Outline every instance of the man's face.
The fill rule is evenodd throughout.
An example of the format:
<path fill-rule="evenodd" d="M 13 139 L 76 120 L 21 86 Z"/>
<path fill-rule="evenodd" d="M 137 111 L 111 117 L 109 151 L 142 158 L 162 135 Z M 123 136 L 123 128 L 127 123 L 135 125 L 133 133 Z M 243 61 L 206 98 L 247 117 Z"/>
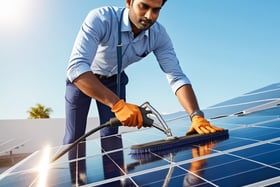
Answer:
<path fill-rule="evenodd" d="M 136 35 L 140 33 L 141 31 L 146 30 L 153 25 L 153 24 L 157 19 L 159 15 L 163 0 L 127 0 L 126 3 L 127 8 L 129 8 L 129 18 L 132 26 L 132 30 Z"/>

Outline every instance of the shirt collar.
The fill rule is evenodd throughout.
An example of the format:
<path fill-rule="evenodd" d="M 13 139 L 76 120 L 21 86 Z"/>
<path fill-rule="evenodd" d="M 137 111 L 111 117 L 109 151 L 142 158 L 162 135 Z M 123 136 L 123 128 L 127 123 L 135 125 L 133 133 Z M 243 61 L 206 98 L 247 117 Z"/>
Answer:
<path fill-rule="evenodd" d="M 132 28 L 130 23 L 128 15 L 129 9 L 127 8 L 125 8 L 123 15 L 121 29 L 122 32 L 131 31 L 132 33 Z M 144 35 L 148 37 L 149 35 L 149 29 L 144 31 Z"/>

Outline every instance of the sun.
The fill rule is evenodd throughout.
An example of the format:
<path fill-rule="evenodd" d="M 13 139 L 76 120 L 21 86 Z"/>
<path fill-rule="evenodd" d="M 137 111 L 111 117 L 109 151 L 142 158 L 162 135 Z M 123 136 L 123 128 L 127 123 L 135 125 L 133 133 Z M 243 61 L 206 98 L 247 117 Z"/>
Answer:
<path fill-rule="evenodd" d="M 28 7 L 30 4 L 30 0 L 0 0 L 0 20 L 1 30 L 3 29 L 7 30 L 6 29 L 16 28 L 24 26 L 25 22 L 30 14 L 28 10 L 30 8 Z"/>
<path fill-rule="evenodd" d="M 16 21 L 20 16 L 21 12 L 20 4 L 20 0 L 1 0 L 0 3 L 0 19 L 1 23 L 7 23 Z"/>

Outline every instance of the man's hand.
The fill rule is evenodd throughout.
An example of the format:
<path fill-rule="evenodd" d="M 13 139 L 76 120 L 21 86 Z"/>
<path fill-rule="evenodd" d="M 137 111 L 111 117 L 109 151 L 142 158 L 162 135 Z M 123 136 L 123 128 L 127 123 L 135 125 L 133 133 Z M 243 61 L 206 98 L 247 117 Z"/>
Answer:
<path fill-rule="evenodd" d="M 225 130 L 222 128 L 220 128 L 212 125 L 204 118 L 200 116 L 197 115 L 192 117 L 192 123 L 190 128 L 186 134 L 187 135 L 196 134 L 194 133 L 203 134 L 216 133 L 214 132 Z"/>
<path fill-rule="evenodd" d="M 136 105 L 127 103 L 123 100 L 119 100 L 112 108 L 112 112 L 114 112 L 119 121 L 125 126 L 130 126 L 138 127 L 139 130 L 142 127 L 143 123 L 143 119 L 142 114 L 138 106 Z"/>

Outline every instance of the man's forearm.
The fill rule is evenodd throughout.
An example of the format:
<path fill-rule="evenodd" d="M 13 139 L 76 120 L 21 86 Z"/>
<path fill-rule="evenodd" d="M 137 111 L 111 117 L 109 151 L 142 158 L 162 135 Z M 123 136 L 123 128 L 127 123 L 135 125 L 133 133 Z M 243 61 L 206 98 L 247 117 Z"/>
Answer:
<path fill-rule="evenodd" d="M 90 97 L 95 99 L 104 104 L 112 108 L 113 105 L 117 103 L 120 99 L 117 95 L 103 85 L 98 79 L 92 72 L 88 72 L 84 73 L 74 80 L 73 82 L 82 92 Z"/>
<path fill-rule="evenodd" d="M 199 106 L 194 92 L 191 85 L 189 84 L 185 85 L 184 85 L 181 87 L 176 91 L 176 95 L 180 103 L 185 110 L 189 115 L 193 113 L 195 111 L 199 109 Z"/>

